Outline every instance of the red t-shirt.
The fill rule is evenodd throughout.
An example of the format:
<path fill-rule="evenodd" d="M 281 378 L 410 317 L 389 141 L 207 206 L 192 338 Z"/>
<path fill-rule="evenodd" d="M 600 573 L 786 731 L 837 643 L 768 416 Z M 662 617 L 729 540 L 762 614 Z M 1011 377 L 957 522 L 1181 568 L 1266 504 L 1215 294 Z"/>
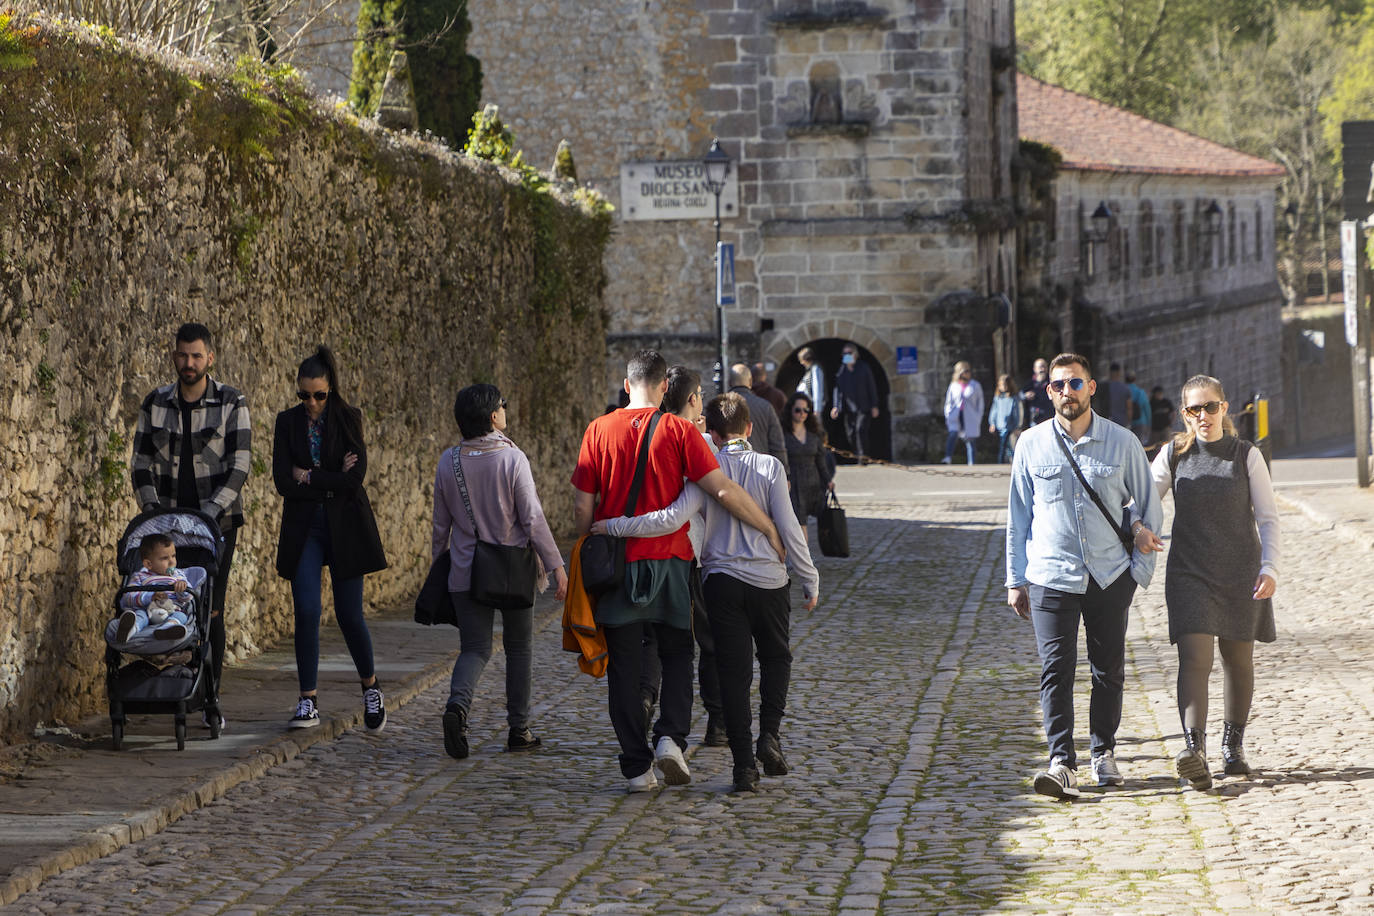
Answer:
<path fill-rule="evenodd" d="M 600 495 L 594 516 L 598 520 L 623 515 L 640 448 L 653 408 L 621 409 L 593 420 L 584 433 L 579 458 L 570 482 L 579 490 Z M 662 414 L 650 445 L 646 471 L 635 510 L 635 515 L 666 508 L 681 494 L 684 477 L 694 482 L 720 466 L 695 425 L 675 415 Z M 685 525 L 671 535 L 627 539 L 626 561 L 675 558 L 691 561 L 693 554 Z"/>

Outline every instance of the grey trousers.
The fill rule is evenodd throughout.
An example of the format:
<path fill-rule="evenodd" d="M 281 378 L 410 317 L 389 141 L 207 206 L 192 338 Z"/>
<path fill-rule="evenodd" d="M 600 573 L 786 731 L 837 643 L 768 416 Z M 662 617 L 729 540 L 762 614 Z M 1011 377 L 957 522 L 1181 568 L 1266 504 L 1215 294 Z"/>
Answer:
<path fill-rule="evenodd" d="M 475 687 L 492 654 L 494 618 L 497 613 L 502 614 L 502 640 L 506 658 L 506 702 L 508 726 L 513 730 L 528 727 L 532 685 L 532 638 L 533 608 L 501 611 L 473 602 L 466 591 L 450 593 L 460 632 L 460 652 L 451 675 L 449 703 L 469 711 Z"/>

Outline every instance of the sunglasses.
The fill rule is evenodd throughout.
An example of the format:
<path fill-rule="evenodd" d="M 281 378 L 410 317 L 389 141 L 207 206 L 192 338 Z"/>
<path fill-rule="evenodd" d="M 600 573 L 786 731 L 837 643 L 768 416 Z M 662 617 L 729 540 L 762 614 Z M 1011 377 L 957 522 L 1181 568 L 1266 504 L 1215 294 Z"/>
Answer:
<path fill-rule="evenodd" d="M 503 398 L 500 400 L 499 407 L 500 409 L 504 409 L 508 407 L 508 401 Z"/>
<path fill-rule="evenodd" d="M 328 398 L 330 392 L 324 391 L 309 392 L 302 390 L 298 390 L 297 395 L 300 400 L 305 401 L 309 400 L 313 397 L 314 401 L 323 402 Z"/>
<path fill-rule="evenodd" d="M 797 414 L 809 414 L 810 410 L 807 408 L 801 406 L 792 408 L 792 413 Z"/>
<path fill-rule="evenodd" d="M 1209 415 L 1213 415 L 1217 414 L 1221 407 L 1221 402 L 1213 400 L 1197 405 L 1192 405 L 1183 407 L 1183 412 L 1189 416 L 1195 418 L 1199 418 L 1204 410 Z"/>
<path fill-rule="evenodd" d="M 1068 379 L 1061 379 L 1053 380 L 1048 383 L 1048 388 L 1056 393 L 1062 393 L 1066 386 L 1071 390 L 1075 392 L 1082 390 L 1086 384 L 1086 380 L 1077 377 L 1073 377 Z"/>

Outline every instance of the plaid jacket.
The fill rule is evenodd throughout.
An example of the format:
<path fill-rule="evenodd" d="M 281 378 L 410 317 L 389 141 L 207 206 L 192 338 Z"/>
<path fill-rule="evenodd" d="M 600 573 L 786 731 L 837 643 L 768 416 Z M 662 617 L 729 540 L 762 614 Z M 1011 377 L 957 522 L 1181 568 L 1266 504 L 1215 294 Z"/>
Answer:
<path fill-rule="evenodd" d="M 251 466 L 251 429 L 246 399 L 238 390 L 210 379 L 202 402 L 192 410 L 192 435 L 198 444 L 194 451 L 196 482 L 202 511 L 219 520 L 222 530 L 240 527 L 244 521 L 240 492 Z M 175 506 L 181 450 L 181 416 L 177 382 L 151 391 L 142 405 L 133 444 L 132 483 L 140 507 L 155 504 L 167 509 Z"/>

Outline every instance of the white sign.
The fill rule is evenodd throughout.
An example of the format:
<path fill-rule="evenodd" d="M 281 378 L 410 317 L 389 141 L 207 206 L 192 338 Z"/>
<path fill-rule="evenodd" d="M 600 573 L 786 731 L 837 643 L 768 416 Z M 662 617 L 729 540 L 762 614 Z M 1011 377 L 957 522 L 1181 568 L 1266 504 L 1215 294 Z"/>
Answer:
<path fill-rule="evenodd" d="M 621 194 L 620 212 L 625 220 L 713 219 L 716 215 L 716 199 L 705 179 L 704 165 L 698 160 L 625 163 L 621 164 Z M 739 186 L 734 164 L 732 164 L 720 197 L 720 216 L 721 220 L 736 218 L 739 207 Z"/>
<path fill-rule="evenodd" d="M 716 278 L 716 305 L 721 306 L 733 306 L 735 302 L 735 266 L 734 247 L 732 243 L 718 242 L 717 246 L 716 265 L 717 269 Z"/>
<path fill-rule="evenodd" d="M 1343 271 L 1343 287 L 1345 330 L 1347 344 L 1352 347 L 1356 346 L 1358 338 L 1358 320 L 1357 316 L 1358 302 L 1358 221 L 1342 221 L 1340 230 Z"/>

